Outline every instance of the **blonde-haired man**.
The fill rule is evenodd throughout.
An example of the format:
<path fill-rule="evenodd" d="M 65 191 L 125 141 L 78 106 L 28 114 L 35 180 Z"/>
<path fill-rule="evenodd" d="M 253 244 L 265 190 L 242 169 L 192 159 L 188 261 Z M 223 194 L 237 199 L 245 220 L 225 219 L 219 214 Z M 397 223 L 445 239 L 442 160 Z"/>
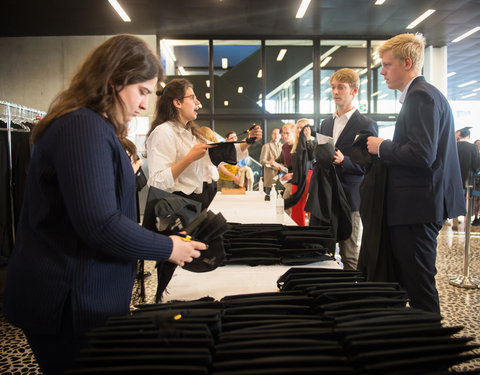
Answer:
<path fill-rule="evenodd" d="M 351 209 L 352 233 L 349 239 L 339 242 L 339 252 L 344 269 L 356 269 L 357 265 L 362 234 L 362 224 L 359 211 L 360 203 L 360 185 L 366 172 L 366 168 L 355 163 L 350 158 L 353 141 L 359 131 L 367 130 L 376 136 L 378 131 L 376 122 L 360 113 L 353 104 L 355 96 L 358 92 L 360 81 L 358 74 L 354 70 L 345 68 L 337 71 L 331 76 L 330 81 L 333 99 L 336 105 L 336 111 L 333 115 L 322 122 L 320 129 L 321 134 L 333 137 L 336 149 L 333 162 L 336 171 L 345 193 Z"/>
<path fill-rule="evenodd" d="M 424 52 L 425 40 L 421 34 L 402 34 L 387 40 L 378 50 L 383 66 L 381 72 L 389 88 L 402 91 L 400 101 L 403 105 L 396 122 L 394 135 L 392 141 L 369 136 L 367 143 L 368 151 L 377 156 L 387 165 L 386 218 L 388 227 L 387 232 L 393 259 L 396 278 L 409 295 L 410 306 L 434 312 L 440 312 L 439 301 L 435 283 L 437 236 L 446 218 L 452 218 L 465 214 L 465 209 L 455 135 L 453 115 L 447 100 L 438 89 L 426 82 L 421 74 Z"/>

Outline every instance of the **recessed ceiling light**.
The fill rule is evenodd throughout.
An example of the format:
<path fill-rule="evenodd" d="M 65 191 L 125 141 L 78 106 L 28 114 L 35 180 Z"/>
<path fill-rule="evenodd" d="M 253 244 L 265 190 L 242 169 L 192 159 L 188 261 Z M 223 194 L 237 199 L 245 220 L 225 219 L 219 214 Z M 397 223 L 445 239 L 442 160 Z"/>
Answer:
<path fill-rule="evenodd" d="M 297 12 L 296 17 L 297 18 L 303 18 L 308 7 L 311 1 L 312 0 L 302 0 L 302 1 Z"/>
<path fill-rule="evenodd" d="M 447 74 L 447 78 L 451 77 L 452 76 L 456 75 L 456 72 L 451 72 Z"/>
<path fill-rule="evenodd" d="M 223 58 L 221 59 L 222 63 L 222 69 L 227 69 L 228 67 L 228 58 Z"/>
<path fill-rule="evenodd" d="M 429 9 L 411 23 L 405 28 L 410 29 L 411 29 L 418 25 L 419 24 L 436 11 L 435 9 Z"/>
<path fill-rule="evenodd" d="M 459 88 L 461 88 L 477 83 L 477 80 L 471 80 L 471 81 L 458 85 Z"/>
<path fill-rule="evenodd" d="M 239 94 L 242 94 L 243 92 L 243 86 L 239 86 L 237 91 L 238 91 Z"/>
<path fill-rule="evenodd" d="M 208 92 L 206 93 L 205 94 L 206 99 L 210 99 L 210 93 Z"/>
<path fill-rule="evenodd" d="M 380 5 L 384 4 L 385 0 L 376 0 L 375 5 Z"/>
<path fill-rule="evenodd" d="M 229 105 L 229 101 L 227 100 L 224 101 L 224 106 L 228 106 Z"/>
<path fill-rule="evenodd" d="M 287 51 L 287 49 L 280 49 L 280 50 L 276 59 L 276 61 L 282 61 Z"/>
<path fill-rule="evenodd" d="M 206 80 L 206 86 L 209 87 L 210 87 L 210 80 Z"/>
<path fill-rule="evenodd" d="M 122 19 L 125 22 L 131 22 L 131 20 L 127 14 L 124 10 L 120 5 L 117 0 L 109 0 L 109 2 L 111 5 Z"/>
<path fill-rule="evenodd" d="M 464 99 L 475 96 L 478 94 L 476 93 L 470 93 L 472 94 L 465 95 L 460 98 L 463 99 Z"/>
<path fill-rule="evenodd" d="M 452 39 L 452 43 L 454 43 L 458 42 L 475 33 L 480 30 L 480 27 L 476 27 L 458 37 L 453 40 Z"/>
<path fill-rule="evenodd" d="M 378 91 L 374 92 L 371 96 L 373 97 L 378 95 L 382 92 L 381 91 Z"/>
<path fill-rule="evenodd" d="M 257 78 L 261 78 L 262 76 L 262 69 L 259 69 L 258 73 L 257 74 Z"/>

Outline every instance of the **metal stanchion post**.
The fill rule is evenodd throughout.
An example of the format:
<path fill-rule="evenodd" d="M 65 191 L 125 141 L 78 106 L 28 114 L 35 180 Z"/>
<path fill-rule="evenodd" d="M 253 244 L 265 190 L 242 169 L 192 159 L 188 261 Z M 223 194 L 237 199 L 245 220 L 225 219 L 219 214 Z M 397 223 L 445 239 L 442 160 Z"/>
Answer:
<path fill-rule="evenodd" d="M 466 203 L 467 211 L 465 219 L 465 252 L 464 267 L 464 271 L 463 275 L 457 275 L 450 278 L 449 283 L 452 285 L 459 287 L 471 289 L 478 289 L 480 284 L 480 279 L 470 276 L 469 270 L 470 260 L 470 243 L 471 221 L 471 207 L 472 209 L 471 194 L 472 186 L 466 186 Z"/>

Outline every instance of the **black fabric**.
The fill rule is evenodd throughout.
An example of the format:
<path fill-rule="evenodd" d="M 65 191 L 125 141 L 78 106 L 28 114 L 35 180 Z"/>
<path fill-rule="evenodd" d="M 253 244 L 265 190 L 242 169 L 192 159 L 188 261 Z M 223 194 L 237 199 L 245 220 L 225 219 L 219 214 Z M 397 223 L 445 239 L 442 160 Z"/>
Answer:
<path fill-rule="evenodd" d="M 368 281 L 396 281 L 394 273 L 392 255 L 389 248 L 386 219 L 384 212 L 387 175 L 387 168 L 381 160 L 377 157 L 368 153 L 366 144 L 368 136 L 374 136 L 370 131 L 360 131 L 352 147 L 351 159 L 355 162 L 361 165 L 370 166 L 360 186 L 360 214 L 363 225 L 363 232 L 357 268 L 364 273 Z"/>
<path fill-rule="evenodd" d="M 153 187 L 149 187 L 143 221 L 143 227 L 153 231 L 157 231 L 167 235 L 175 234 L 184 230 L 186 225 L 190 224 L 201 211 L 201 202 L 185 198 L 176 194 L 172 194 Z M 155 300 L 159 302 L 176 268 L 175 264 L 168 262 L 156 262 L 157 276 L 157 288 Z M 142 297 L 144 302 L 144 275 L 142 272 L 138 277 Z"/>
<path fill-rule="evenodd" d="M 338 241 L 342 241 L 348 239 L 352 233 L 351 213 L 351 209 L 344 191 L 332 162 L 335 151 L 331 145 L 327 144 L 320 144 L 315 147 L 315 155 L 316 163 L 310 181 L 309 194 L 305 206 L 305 210 L 311 214 L 310 219 L 310 225 L 325 226 L 331 226 L 333 237 Z M 335 244 L 330 246 L 333 253 Z"/>
<path fill-rule="evenodd" d="M 147 183 L 147 178 L 142 168 L 140 167 L 137 172 L 136 175 L 136 188 L 137 192 L 143 189 L 143 188 Z"/>
<path fill-rule="evenodd" d="M 289 209 L 298 203 L 306 189 L 308 172 L 312 167 L 314 156 L 313 152 L 316 142 L 314 141 L 307 141 L 303 131 L 301 131 L 299 136 L 296 150 L 292 155 L 292 163 L 293 175 L 290 182 L 297 186 L 297 191 L 288 198 L 284 200 L 284 205 L 285 209 Z M 316 134 L 312 127 L 312 137 Z M 305 127 L 310 125 L 305 125 Z"/>
<path fill-rule="evenodd" d="M 234 142 L 224 142 L 220 143 L 215 143 L 216 146 L 208 149 L 209 156 L 212 163 L 217 166 L 222 162 L 229 164 L 236 165 L 237 163 L 236 148 L 235 150 Z"/>
<path fill-rule="evenodd" d="M 11 122 L 11 145 L 12 167 L 12 185 L 13 203 L 10 198 L 9 149 L 7 131 L 0 130 L 0 206 L 5 208 L 0 211 L 0 266 L 7 264 L 13 247 L 13 228 L 16 228 L 23 202 L 28 167 L 31 155 L 30 132 L 25 132 L 24 128 Z M 6 123 L 0 120 L 0 129 L 6 129 Z M 25 123 L 24 126 L 30 129 L 33 125 Z M 13 218 L 14 222 L 12 226 L 12 206 L 13 208 Z"/>

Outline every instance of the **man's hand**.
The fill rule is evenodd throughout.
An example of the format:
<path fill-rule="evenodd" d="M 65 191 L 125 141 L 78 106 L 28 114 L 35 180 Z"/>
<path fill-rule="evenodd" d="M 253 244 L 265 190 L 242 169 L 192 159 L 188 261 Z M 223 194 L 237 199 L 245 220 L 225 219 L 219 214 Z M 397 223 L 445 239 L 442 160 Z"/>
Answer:
<path fill-rule="evenodd" d="M 337 165 L 341 165 L 344 161 L 344 157 L 343 153 L 339 150 L 336 150 L 336 152 L 333 159 L 333 164 Z"/>
<path fill-rule="evenodd" d="M 379 148 L 380 144 L 384 141 L 384 139 L 376 137 L 372 137 L 372 136 L 367 138 L 367 149 L 369 153 L 374 155 L 378 155 Z"/>

